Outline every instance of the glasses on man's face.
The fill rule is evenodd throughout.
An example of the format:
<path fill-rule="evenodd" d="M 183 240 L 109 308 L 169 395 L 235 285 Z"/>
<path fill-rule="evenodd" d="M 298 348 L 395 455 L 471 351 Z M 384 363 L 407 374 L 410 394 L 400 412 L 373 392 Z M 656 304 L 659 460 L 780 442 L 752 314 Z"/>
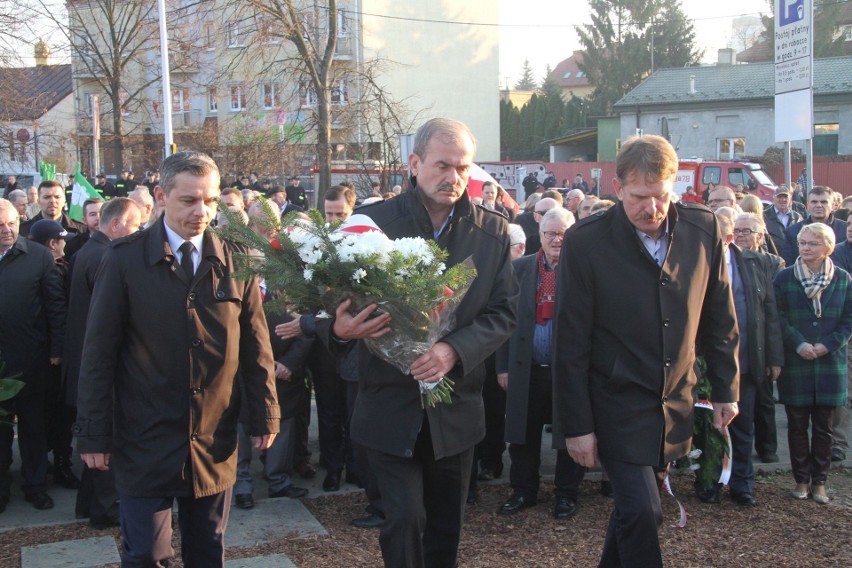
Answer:
<path fill-rule="evenodd" d="M 519 243 L 514 243 L 509 246 L 511 247 L 519 247 L 524 245 L 526 243 L 524 242 L 517 242 Z"/>
<path fill-rule="evenodd" d="M 563 230 L 563 232 L 549 231 L 545 231 L 541 233 L 547 241 L 553 241 L 558 237 L 560 240 L 564 240 L 564 236 L 565 234 Z"/>
<path fill-rule="evenodd" d="M 749 228 L 745 228 L 739 229 L 735 228 L 732 232 L 736 235 L 751 236 L 751 235 L 756 233 L 756 231 Z"/>
<path fill-rule="evenodd" d="M 535 210 L 533 214 L 542 215 L 548 210 Z"/>
<path fill-rule="evenodd" d="M 798 241 L 798 245 L 800 248 L 807 247 L 813 248 L 821 246 L 825 245 L 824 244 L 823 242 L 815 241 Z"/>
<path fill-rule="evenodd" d="M 718 204 L 729 202 L 732 200 L 726 199 L 711 199 L 707 201 L 709 205 Z"/>

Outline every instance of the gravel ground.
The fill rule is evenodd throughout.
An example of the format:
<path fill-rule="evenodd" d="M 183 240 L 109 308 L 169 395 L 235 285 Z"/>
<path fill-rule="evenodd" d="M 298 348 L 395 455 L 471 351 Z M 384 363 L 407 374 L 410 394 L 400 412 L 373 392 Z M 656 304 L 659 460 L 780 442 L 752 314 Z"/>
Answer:
<path fill-rule="evenodd" d="M 788 567 L 792 568 L 849 566 L 852 537 L 852 469 L 833 469 L 829 477 L 828 488 L 832 503 L 822 507 L 809 500 L 799 502 L 787 496 L 794 483 L 789 473 L 768 472 L 758 478 L 756 509 L 745 509 L 726 499 L 719 505 L 703 505 L 692 494 L 690 477 L 674 477 L 672 486 L 689 514 L 687 528 L 676 528 L 677 505 L 669 495 L 663 497 L 665 524 L 660 533 L 665 565 L 681 567 L 704 566 Z M 508 518 L 494 513 L 512 490 L 505 484 L 480 486 L 480 502 L 467 510 L 460 552 L 460 567 L 574 567 L 597 566 L 612 501 L 597 494 L 597 484 L 584 482 L 577 516 L 566 522 L 557 522 L 550 516 L 553 503 L 552 484 L 544 483 L 537 506 Z M 284 552 L 300 567 L 381 567 L 377 532 L 352 528 L 348 520 L 362 515 L 366 502 L 362 493 L 305 500 L 305 504 L 329 532 L 329 537 L 285 538 L 260 547 L 228 549 L 228 558 L 240 558 Z M 18 530 L 0 534 L 0 568 L 20 566 L 20 546 L 114 534 L 118 538 L 118 531 L 95 531 L 82 524 Z M 183 566 L 178 559 L 172 566 Z"/>

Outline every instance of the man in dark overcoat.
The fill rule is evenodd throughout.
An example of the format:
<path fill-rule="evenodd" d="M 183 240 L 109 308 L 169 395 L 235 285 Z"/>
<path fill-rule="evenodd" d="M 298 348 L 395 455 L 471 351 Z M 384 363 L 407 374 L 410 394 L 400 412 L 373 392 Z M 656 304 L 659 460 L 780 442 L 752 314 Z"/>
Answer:
<path fill-rule="evenodd" d="M 16 417 L 25 499 L 39 509 L 53 508 L 53 501 L 46 492 L 47 458 L 47 442 L 45 424 L 45 400 L 53 367 L 61 363 L 66 313 L 66 297 L 62 277 L 55 264 L 53 256 L 46 247 L 19 236 L 19 214 L 10 201 L 0 198 L 0 359 L 6 363 L 5 373 L 20 373 L 19 379 L 26 385 L 15 397 L 2 403 L 4 410 L 9 413 L 0 423 L 0 512 L 4 511 L 10 499 L 11 483 L 12 445 L 14 437 L 12 421 Z"/>
<path fill-rule="evenodd" d="M 275 391 L 270 343 L 257 279 L 237 280 L 233 255 L 244 250 L 206 230 L 216 212 L 220 173 L 211 158 L 198 152 L 179 152 L 162 161 L 160 186 L 154 192 L 164 214 L 148 229 L 112 243 L 101 264 L 92 297 L 79 380 L 77 433 L 79 450 L 88 468 L 114 468 L 120 503 L 123 566 L 148 566 L 171 559 L 171 511 L 175 498 L 179 507 L 183 561 L 186 566 L 223 566 L 224 538 L 235 475 L 240 390 L 234 382 L 238 366 L 244 381 L 256 449 L 269 448 L 279 427 L 280 414 Z"/>
<path fill-rule="evenodd" d="M 447 266 L 456 265 L 471 257 L 478 274 L 456 311 L 456 327 L 413 363 L 407 375 L 359 345 L 359 391 L 351 424 L 351 438 L 368 449 L 368 458 L 380 488 L 386 519 L 379 539 L 385 564 L 393 567 L 455 566 L 475 444 L 484 438 L 485 420 L 481 393 L 485 374 L 484 360 L 506 340 L 514 328 L 517 287 L 510 262 L 507 220 L 502 215 L 473 205 L 466 189 L 476 141 L 466 125 L 449 119 L 431 119 L 418 129 L 410 159 L 413 189 L 393 199 L 362 208 L 390 238 L 417 237 L 433 240 L 448 252 Z M 317 333 L 333 351 L 343 352 L 351 340 L 388 332 L 388 315 L 367 319 L 376 306 L 370 305 L 355 317 L 348 314 L 349 300 L 340 304 L 334 319 L 317 323 Z M 452 403 L 422 408 L 418 381 L 436 382 L 446 375 L 455 381 Z"/>
<path fill-rule="evenodd" d="M 738 389 L 736 321 L 718 226 L 712 213 L 700 204 L 671 204 L 678 159 L 670 143 L 658 136 L 634 137 L 623 145 L 617 157 L 617 177 L 612 181 L 620 203 L 605 212 L 591 215 L 573 227 L 563 246 L 558 267 L 557 311 L 553 342 L 560 347 L 554 351 L 554 436 L 565 436 L 569 453 L 581 466 L 592 467 L 599 459 L 611 479 L 614 501 L 600 566 L 663 566 L 657 532 L 662 520 L 658 481 L 654 471 L 689 452 L 693 427 L 694 363 L 698 346 L 707 360 L 716 426 L 726 426 L 735 415 Z"/>

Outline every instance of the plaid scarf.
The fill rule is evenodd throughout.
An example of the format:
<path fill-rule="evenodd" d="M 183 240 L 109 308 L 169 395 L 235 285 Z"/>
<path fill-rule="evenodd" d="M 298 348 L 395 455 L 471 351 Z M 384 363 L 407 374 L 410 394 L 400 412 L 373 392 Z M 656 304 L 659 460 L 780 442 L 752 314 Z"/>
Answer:
<path fill-rule="evenodd" d="M 544 250 L 540 249 L 538 253 L 537 266 L 538 266 L 539 284 L 536 291 L 536 325 L 543 325 L 553 318 L 555 307 L 556 279 L 556 274 L 555 270 L 549 270 L 545 262 Z"/>
<path fill-rule="evenodd" d="M 807 297 L 812 300 L 813 308 L 815 314 L 819 319 L 821 316 L 821 295 L 830 283 L 834 275 L 834 264 L 830 258 L 826 257 L 819 272 L 815 273 L 811 272 L 799 256 L 795 262 L 794 267 L 794 274 L 796 278 L 802 286 Z"/>

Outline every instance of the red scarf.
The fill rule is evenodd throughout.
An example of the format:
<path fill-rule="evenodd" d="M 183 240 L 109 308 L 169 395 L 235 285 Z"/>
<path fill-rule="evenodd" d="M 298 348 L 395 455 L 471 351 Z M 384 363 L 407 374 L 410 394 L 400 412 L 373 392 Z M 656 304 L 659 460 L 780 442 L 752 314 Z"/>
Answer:
<path fill-rule="evenodd" d="M 537 260 L 539 283 L 536 292 L 536 325 L 544 325 L 553 318 L 555 309 L 556 278 L 556 274 L 555 270 L 548 270 L 545 261 L 544 251 L 540 249 L 537 256 Z"/>

